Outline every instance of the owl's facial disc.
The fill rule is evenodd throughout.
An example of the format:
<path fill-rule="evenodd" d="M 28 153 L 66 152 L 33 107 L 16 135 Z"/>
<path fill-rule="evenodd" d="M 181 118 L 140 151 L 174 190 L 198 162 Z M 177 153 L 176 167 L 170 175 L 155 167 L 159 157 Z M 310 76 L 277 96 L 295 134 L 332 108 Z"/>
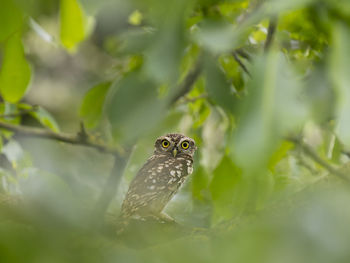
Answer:
<path fill-rule="evenodd" d="M 196 148 L 194 140 L 181 134 L 167 134 L 167 135 L 159 137 L 156 141 L 155 146 L 155 153 L 162 154 L 166 153 L 167 154 L 175 158 L 182 157 L 180 156 L 186 155 L 193 156 L 194 152 L 195 152 Z"/>

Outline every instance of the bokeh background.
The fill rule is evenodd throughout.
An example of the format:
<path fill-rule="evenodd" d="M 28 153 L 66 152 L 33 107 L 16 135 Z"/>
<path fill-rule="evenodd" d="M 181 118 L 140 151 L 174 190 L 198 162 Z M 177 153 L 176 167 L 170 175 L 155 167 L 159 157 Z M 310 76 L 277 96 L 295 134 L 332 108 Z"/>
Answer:
<path fill-rule="evenodd" d="M 349 262 L 350 258 L 350 167 L 350 2 L 346 0 L 142 0 L 0 0 L 0 262 L 301 262 Z M 152 152 L 155 138 L 168 132 L 180 132 L 195 139 L 198 146 L 193 172 L 186 184 L 165 209 L 179 224 L 176 228 L 135 223 L 123 237 L 116 235 L 115 222 L 128 184 Z M 62 143 L 62 137 L 71 139 Z"/>

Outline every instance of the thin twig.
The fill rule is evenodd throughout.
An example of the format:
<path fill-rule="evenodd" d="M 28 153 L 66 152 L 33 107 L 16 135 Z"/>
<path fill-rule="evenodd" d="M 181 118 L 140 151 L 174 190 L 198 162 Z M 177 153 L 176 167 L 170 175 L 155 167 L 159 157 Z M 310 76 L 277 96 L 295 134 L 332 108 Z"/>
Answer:
<path fill-rule="evenodd" d="M 241 48 L 237 49 L 234 51 L 237 55 L 238 55 L 249 61 L 250 61 L 252 60 L 250 55 L 245 51 Z"/>
<path fill-rule="evenodd" d="M 16 125 L 0 121 L 0 128 L 15 132 L 16 134 L 28 137 L 37 138 L 44 138 L 59 141 L 76 145 L 80 145 L 97 149 L 101 152 L 108 153 L 116 155 L 123 155 L 123 151 L 121 149 L 117 149 L 101 143 L 93 141 L 90 139 L 86 139 L 82 140 L 81 136 L 78 134 L 59 133 L 44 129 L 40 128 L 36 128 L 19 125 Z"/>
<path fill-rule="evenodd" d="M 236 61 L 240 66 L 248 75 L 250 78 L 251 76 L 251 75 L 247 68 L 246 67 L 240 59 L 235 51 L 233 52 L 233 56 Z"/>
<path fill-rule="evenodd" d="M 272 17 L 270 20 L 267 32 L 266 43 L 265 41 L 264 50 L 265 52 L 269 51 L 270 48 L 272 44 L 276 29 L 277 25 L 277 17 Z"/>
<path fill-rule="evenodd" d="M 299 139 L 294 137 L 288 137 L 287 140 L 288 140 L 299 146 L 303 151 L 303 152 L 311 158 L 317 163 L 323 167 L 330 173 L 342 179 L 348 183 L 350 183 L 350 178 L 345 174 L 339 170 L 335 168 L 326 161 L 319 156 L 313 148 L 303 142 Z"/>

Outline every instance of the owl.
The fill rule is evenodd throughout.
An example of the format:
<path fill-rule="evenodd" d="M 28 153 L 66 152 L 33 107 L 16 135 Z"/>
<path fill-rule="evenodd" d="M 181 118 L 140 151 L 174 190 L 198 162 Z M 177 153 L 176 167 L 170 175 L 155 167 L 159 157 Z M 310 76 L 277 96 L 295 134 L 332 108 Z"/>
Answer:
<path fill-rule="evenodd" d="M 193 168 L 193 156 L 196 148 L 194 140 L 181 134 L 171 133 L 160 137 L 156 140 L 154 153 L 146 162 L 131 182 L 122 205 L 121 212 L 121 217 L 125 219 L 130 218 L 137 219 L 141 219 L 149 217 L 154 217 L 163 221 L 173 221 L 170 217 L 163 212 L 164 208 L 176 193 L 184 182 L 188 175 L 192 174 Z"/>

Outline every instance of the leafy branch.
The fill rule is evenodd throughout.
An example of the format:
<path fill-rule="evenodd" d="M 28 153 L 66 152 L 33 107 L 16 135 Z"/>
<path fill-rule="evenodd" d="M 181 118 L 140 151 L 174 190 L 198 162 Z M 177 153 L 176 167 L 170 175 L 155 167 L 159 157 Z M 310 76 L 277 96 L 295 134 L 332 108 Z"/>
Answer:
<path fill-rule="evenodd" d="M 302 151 L 317 163 L 327 170 L 329 173 L 334 175 L 345 181 L 349 184 L 350 184 L 350 178 L 345 174 L 341 171 L 329 164 L 328 162 L 318 155 L 316 151 L 300 139 L 295 137 L 289 137 L 286 139 L 292 142 L 296 145 L 300 147 Z"/>
<path fill-rule="evenodd" d="M 99 150 L 100 152 L 107 153 L 115 155 L 123 155 L 124 153 L 122 149 L 111 147 L 103 143 L 98 142 L 93 140 L 89 137 L 83 132 L 78 132 L 77 134 L 63 133 L 54 132 L 46 129 L 29 127 L 21 125 L 17 125 L 11 124 L 0 120 L 0 128 L 6 129 L 6 130 L 15 132 L 17 135 L 35 138 L 42 138 L 54 140 L 71 144 L 76 145 L 80 145 L 93 148 Z"/>

